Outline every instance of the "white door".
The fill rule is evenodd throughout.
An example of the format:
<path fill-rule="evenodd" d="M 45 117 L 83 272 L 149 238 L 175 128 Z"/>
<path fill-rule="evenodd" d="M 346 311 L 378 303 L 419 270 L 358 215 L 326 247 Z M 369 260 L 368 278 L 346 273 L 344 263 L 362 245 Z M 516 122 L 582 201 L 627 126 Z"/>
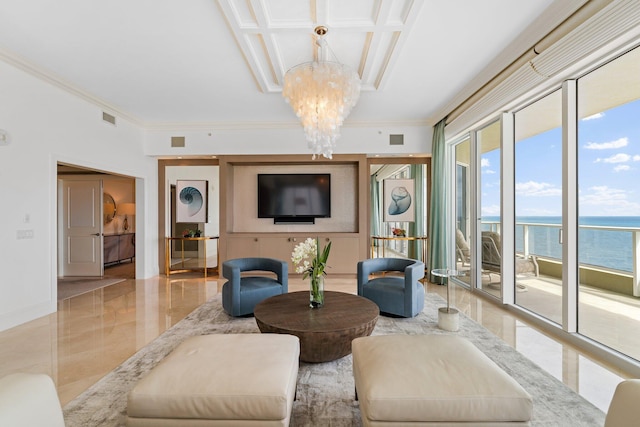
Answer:
<path fill-rule="evenodd" d="M 63 264 L 62 276 L 103 276 L 102 209 L 102 180 L 62 180 L 62 205 L 61 214 L 62 218 L 60 230 L 62 240 Z"/>

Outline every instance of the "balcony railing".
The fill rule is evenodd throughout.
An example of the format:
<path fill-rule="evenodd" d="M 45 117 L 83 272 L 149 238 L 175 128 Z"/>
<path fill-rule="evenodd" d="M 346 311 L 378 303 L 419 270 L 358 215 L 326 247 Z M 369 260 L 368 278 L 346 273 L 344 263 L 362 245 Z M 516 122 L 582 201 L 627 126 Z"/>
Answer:
<path fill-rule="evenodd" d="M 578 252 L 581 283 L 640 297 L 640 227 L 630 227 L 587 225 L 580 225 L 578 236 Z M 540 273 L 558 277 L 558 267 L 562 262 L 562 225 L 552 223 L 520 222 L 516 223 L 516 253 L 525 256 L 535 255 L 539 259 Z M 487 220 L 481 222 L 483 231 L 500 231 L 500 222 Z"/>

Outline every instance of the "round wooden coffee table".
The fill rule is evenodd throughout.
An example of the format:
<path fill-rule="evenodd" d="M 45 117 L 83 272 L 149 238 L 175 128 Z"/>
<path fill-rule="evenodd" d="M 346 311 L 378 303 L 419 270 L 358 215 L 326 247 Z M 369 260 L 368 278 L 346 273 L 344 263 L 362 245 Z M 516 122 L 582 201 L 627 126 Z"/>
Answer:
<path fill-rule="evenodd" d="M 254 307 L 254 316 L 261 333 L 279 333 L 296 335 L 300 340 L 300 360 L 314 363 L 331 361 L 345 356 L 351 353 L 351 342 L 354 338 L 371 335 L 379 315 L 379 309 L 377 305 L 368 299 L 355 295 L 341 292 L 325 291 L 325 302 L 323 307 L 318 309 L 310 309 L 309 304 L 309 292 L 301 291 L 274 296 L 264 300 Z"/>

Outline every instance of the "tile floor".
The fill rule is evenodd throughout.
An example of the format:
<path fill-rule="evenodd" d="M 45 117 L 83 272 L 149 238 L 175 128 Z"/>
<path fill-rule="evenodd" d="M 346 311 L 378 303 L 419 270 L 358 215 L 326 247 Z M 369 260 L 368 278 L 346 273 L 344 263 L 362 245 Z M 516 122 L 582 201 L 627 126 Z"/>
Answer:
<path fill-rule="evenodd" d="M 0 333 L 0 376 L 17 371 L 47 373 L 54 379 L 63 406 L 156 337 L 220 291 L 223 282 L 214 277 L 204 278 L 194 272 L 141 280 L 130 279 L 115 285 L 61 301 L 57 312 Z M 455 306 L 600 408 L 606 412 L 615 387 L 625 376 L 566 343 L 560 342 L 532 327 L 500 307 L 459 287 L 452 287 L 452 300 Z M 356 283 L 354 278 L 329 278 L 325 289 L 355 293 Z M 291 278 L 290 291 L 306 290 L 308 285 L 300 279 Z M 446 295 L 446 287 L 426 283 L 426 291 Z"/>

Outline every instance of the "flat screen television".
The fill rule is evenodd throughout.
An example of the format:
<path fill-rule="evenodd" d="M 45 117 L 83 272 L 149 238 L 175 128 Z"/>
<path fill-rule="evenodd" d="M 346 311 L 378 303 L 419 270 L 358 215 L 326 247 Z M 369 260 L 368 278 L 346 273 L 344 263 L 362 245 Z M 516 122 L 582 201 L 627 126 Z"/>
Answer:
<path fill-rule="evenodd" d="M 258 218 L 274 218 L 274 222 L 312 222 L 316 218 L 329 218 L 331 214 L 331 174 L 258 174 Z"/>

